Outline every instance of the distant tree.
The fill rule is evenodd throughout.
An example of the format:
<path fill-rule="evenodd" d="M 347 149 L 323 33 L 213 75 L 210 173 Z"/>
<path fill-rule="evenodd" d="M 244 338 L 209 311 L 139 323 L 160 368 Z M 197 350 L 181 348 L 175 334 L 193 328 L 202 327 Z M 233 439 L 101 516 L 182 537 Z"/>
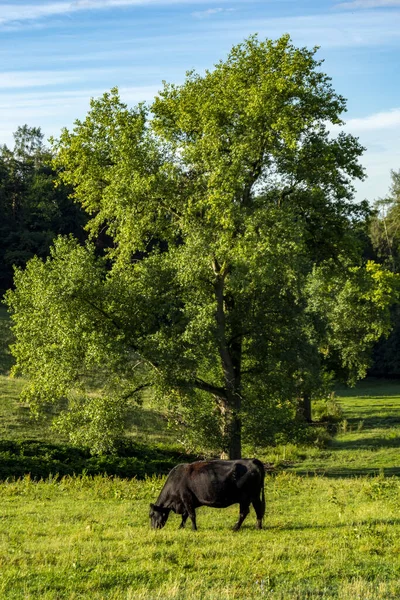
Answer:
<path fill-rule="evenodd" d="M 384 198 L 378 199 L 375 203 L 375 217 L 371 223 L 370 233 L 373 246 L 379 257 L 395 272 L 399 272 L 400 268 L 400 171 L 391 171 L 392 183 L 388 195 Z"/>
<path fill-rule="evenodd" d="M 24 126 L 18 128 L 14 135 L 15 144 L 11 151 L 5 144 L 0 149 L 0 209 L 2 217 L 0 223 L 0 290 L 4 291 L 12 285 L 13 265 L 24 266 L 29 259 L 36 255 L 43 257 L 48 254 L 50 245 L 57 234 L 64 233 L 72 233 L 83 238 L 84 213 L 80 207 L 74 203 L 70 197 L 71 189 L 63 184 L 55 186 L 57 174 L 51 165 L 52 156 L 49 149 L 43 144 L 43 135 L 40 128 Z"/>
<path fill-rule="evenodd" d="M 326 264 L 315 268 L 309 279 L 308 289 L 309 297 L 308 310 L 320 321 L 319 334 L 319 344 L 326 369 L 335 373 L 337 378 L 352 383 L 365 377 L 372 362 L 371 352 L 374 345 L 383 336 L 387 337 L 392 328 L 391 317 L 391 306 L 399 299 L 399 276 L 369 260 L 365 267 L 352 266 L 344 270 L 326 270 Z"/>
<path fill-rule="evenodd" d="M 48 260 L 33 259 L 15 275 L 15 291 L 7 295 L 14 321 L 16 369 L 31 378 L 25 395 L 36 406 L 67 397 L 70 410 L 63 415 L 63 424 L 75 441 L 87 441 L 99 452 L 112 446 L 112 439 L 121 429 L 128 400 L 150 385 L 158 398 L 166 403 L 173 417 L 187 425 L 187 431 L 233 459 L 240 456 L 242 440 L 265 441 L 292 419 L 300 399 L 304 406 L 320 384 L 324 353 L 329 344 L 350 369 L 354 367 L 351 357 L 358 353 L 357 331 L 363 331 L 363 348 L 374 339 L 386 316 L 383 299 L 381 312 L 372 308 L 381 301 L 386 278 L 360 266 L 360 248 L 354 230 L 367 211 L 366 205 L 353 203 L 352 179 L 364 177 L 358 159 L 363 149 L 352 135 L 329 136 L 328 123 L 340 124 L 346 101 L 335 93 L 313 50 L 293 47 L 288 36 L 260 43 L 254 36 L 233 48 L 227 59 L 202 76 L 190 71 L 183 85 L 165 85 L 149 111 L 142 103 L 132 110 L 121 102 L 115 89 L 93 102 L 85 121 L 77 121 L 72 132 L 64 129 L 54 146 L 56 170 L 91 217 L 87 228 L 93 237 L 105 229 L 112 242 L 105 257 L 97 257 L 93 245 L 82 246 L 70 237 L 56 240 Z M 353 279 L 341 293 L 340 283 L 356 264 Z M 368 310 L 358 316 L 356 287 Z M 348 319 L 358 318 L 359 328 L 352 330 Z"/>
<path fill-rule="evenodd" d="M 13 135 L 14 139 L 14 146 L 13 153 L 15 158 L 20 160 L 24 163 L 32 163 L 38 168 L 43 163 L 48 151 L 45 147 L 43 141 L 44 136 L 39 127 L 30 127 L 26 125 L 19 126 Z"/>
<path fill-rule="evenodd" d="M 400 171 L 391 171 L 391 185 L 387 196 L 376 201 L 374 207 L 375 213 L 370 226 L 370 237 L 372 245 L 379 261 L 383 263 L 387 268 L 396 273 L 400 272 Z M 373 363 L 369 372 L 375 376 L 400 377 L 400 306 L 396 301 L 391 307 L 392 331 L 389 336 L 381 339 L 375 346 L 373 352 Z"/>

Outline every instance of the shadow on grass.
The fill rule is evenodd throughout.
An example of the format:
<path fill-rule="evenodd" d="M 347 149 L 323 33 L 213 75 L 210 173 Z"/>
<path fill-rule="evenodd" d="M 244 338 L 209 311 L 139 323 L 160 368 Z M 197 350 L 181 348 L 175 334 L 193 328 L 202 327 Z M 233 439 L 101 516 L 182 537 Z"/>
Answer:
<path fill-rule="evenodd" d="M 315 477 L 313 476 L 332 478 L 345 478 L 370 477 L 383 476 L 387 477 L 400 476 L 400 466 L 394 467 L 386 467 L 356 468 L 354 469 L 337 467 L 329 468 L 317 468 L 314 470 L 292 470 L 297 475 L 303 477 Z"/>
<path fill-rule="evenodd" d="M 52 444 L 35 440 L 11 441 L 0 441 L 0 481 L 9 478 L 19 478 L 28 474 L 34 479 L 44 479 L 56 474 L 60 476 L 82 474 L 116 476 L 123 478 L 136 478 L 141 479 L 147 476 L 167 474 L 177 463 L 194 461 L 197 457 L 193 455 L 183 454 L 176 450 L 169 450 L 152 445 L 151 447 L 131 442 L 122 443 L 117 455 L 92 456 L 87 449 L 78 448 L 64 444 Z"/>
<path fill-rule="evenodd" d="M 273 526 L 269 526 L 266 523 L 265 529 L 276 530 L 286 530 L 293 531 L 301 530 L 330 529 L 335 529 L 346 528 L 352 525 L 347 522 L 342 523 L 328 524 L 305 524 L 287 525 L 281 526 L 277 525 Z M 357 521 L 356 526 L 367 526 L 396 525 L 400 525 L 400 518 L 396 518 L 392 519 L 377 519 L 365 520 Z"/>
<path fill-rule="evenodd" d="M 360 418 L 358 418 L 349 416 L 348 421 L 351 425 L 356 425 L 362 420 L 363 425 L 363 429 L 389 429 L 395 427 L 400 427 L 400 417 L 397 415 L 381 415 L 377 414 Z"/>
<path fill-rule="evenodd" d="M 400 434 L 399 437 L 387 438 L 374 436 L 350 440 L 335 440 L 332 442 L 330 447 L 336 451 L 357 449 L 355 450 L 377 450 L 381 448 L 396 448 L 400 447 Z"/>
<path fill-rule="evenodd" d="M 373 398 L 377 398 L 400 397 L 400 378 L 392 379 L 394 378 L 383 378 L 369 377 L 364 380 L 357 383 L 356 387 L 351 388 L 341 384 L 335 385 L 335 390 L 338 396 L 342 398 L 355 398 L 363 400 Z M 382 384 L 385 384 L 385 393 L 381 395 Z"/>

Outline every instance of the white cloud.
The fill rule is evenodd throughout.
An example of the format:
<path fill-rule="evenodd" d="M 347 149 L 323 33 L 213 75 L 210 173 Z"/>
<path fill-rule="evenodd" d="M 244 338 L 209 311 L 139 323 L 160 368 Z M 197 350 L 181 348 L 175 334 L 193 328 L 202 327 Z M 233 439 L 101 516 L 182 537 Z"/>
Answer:
<path fill-rule="evenodd" d="M 4 4 L 0 5 L 0 24 L 16 21 L 36 19 L 46 16 L 63 14 L 68 12 L 68 6 L 71 6 L 71 3 L 50 3 L 52 4 L 32 5 L 20 5 Z"/>
<path fill-rule="evenodd" d="M 373 131 L 396 127 L 400 127 L 400 108 L 395 108 L 388 111 L 376 113 L 363 118 L 353 118 L 346 121 L 346 127 L 351 130 L 357 132 Z"/>
<path fill-rule="evenodd" d="M 243 39 L 244 34 L 256 31 L 262 36 L 272 38 L 289 31 L 296 43 L 317 44 L 327 47 L 373 46 L 393 43 L 400 40 L 400 11 L 369 11 L 352 13 L 348 9 L 357 7 L 362 8 L 385 6 L 400 6 L 400 0 L 353 0 L 335 5 L 343 12 L 324 13 L 305 16 L 239 19 L 227 22 L 222 19 L 209 19 L 209 34 L 218 29 L 218 35 L 227 37 L 231 40 L 237 37 L 237 41 Z M 197 10 L 191 14 L 200 20 L 225 12 L 231 12 L 236 9 L 223 6 L 238 0 L 64 0 L 66 1 L 31 4 L 0 4 L 0 27 L 4 30 L 23 27 L 28 23 L 32 27 L 43 24 L 46 18 L 72 14 L 78 11 L 100 10 L 121 7 L 148 7 L 181 5 L 190 6 L 209 5 L 205 10 Z"/>
<path fill-rule="evenodd" d="M 384 197 L 387 193 L 391 183 L 390 173 L 392 169 L 396 170 L 400 169 L 400 107 L 388 111 L 375 113 L 362 118 L 352 118 L 347 120 L 344 127 L 345 131 L 358 137 L 360 142 L 366 149 L 361 161 L 366 170 L 367 178 L 364 182 L 355 182 L 357 200 L 367 199 L 371 202 L 380 197 Z M 340 128 L 334 127 L 333 134 Z"/>
<path fill-rule="evenodd" d="M 384 8 L 389 7 L 400 7 L 400 0 L 354 0 L 346 2 L 341 2 L 335 6 L 336 8 L 349 10 L 358 9 Z"/>
<path fill-rule="evenodd" d="M 192 15 L 196 18 L 202 19 L 210 17 L 213 15 L 218 14 L 224 12 L 233 12 L 234 10 L 233 8 L 229 8 L 225 9 L 220 7 L 216 8 L 212 8 L 202 11 L 197 11 L 192 13 Z"/>
<path fill-rule="evenodd" d="M 231 40 L 236 33 L 238 40 L 243 38 L 243 32 L 252 32 L 257 31 L 260 37 L 276 38 L 288 31 L 296 44 L 319 45 L 324 48 L 351 47 L 372 47 L 382 45 L 388 45 L 400 42 L 400 11 L 370 11 L 359 13 L 344 12 L 304 16 L 283 17 L 264 19 L 249 19 L 245 21 L 226 22 L 222 21 L 211 22 L 209 27 L 221 35 L 225 32 Z"/>
<path fill-rule="evenodd" d="M 210 4 L 218 2 L 220 4 L 230 0 L 73 0 L 65 2 L 56 2 L 36 4 L 0 4 L 0 25 L 4 25 L 8 23 L 19 22 L 29 20 L 35 20 L 48 17 L 70 14 L 79 11 L 98 9 L 96 10 L 128 6 L 134 7 L 163 5 L 192 4 L 199 4 L 206 3 Z"/>
<path fill-rule="evenodd" d="M 79 81 L 84 81 L 85 76 L 84 73 L 68 73 L 48 71 L 18 71 L 14 72 L 0 72 L 0 90 L 8 89 L 34 87 L 43 87 L 51 85 L 75 83 Z"/>
<path fill-rule="evenodd" d="M 161 67 L 144 65 L 139 67 L 131 66 L 127 69 L 126 67 L 114 68 L 88 68 L 72 70 L 62 70 L 55 71 L 51 70 L 29 71 L 8 71 L 0 72 L 0 91 L 25 88 L 48 87 L 64 87 L 69 84 L 74 83 L 84 83 L 93 85 L 93 82 L 104 82 L 105 88 L 113 86 L 117 78 L 120 83 L 123 79 L 152 74 L 153 78 L 161 78 L 162 72 Z"/>
<path fill-rule="evenodd" d="M 398 140 L 400 136 L 400 126 L 393 131 L 387 129 L 384 134 L 373 132 L 367 132 L 359 136 L 360 142 L 366 147 L 366 151 L 362 157 L 361 162 L 365 168 L 367 176 L 366 181 L 356 183 L 357 192 L 356 197 L 358 200 L 367 199 L 371 202 L 376 199 L 383 197 L 387 194 L 391 183 L 391 179 L 390 174 L 392 169 L 398 171 L 400 168 L 400 149 L 398 144 Z"/>

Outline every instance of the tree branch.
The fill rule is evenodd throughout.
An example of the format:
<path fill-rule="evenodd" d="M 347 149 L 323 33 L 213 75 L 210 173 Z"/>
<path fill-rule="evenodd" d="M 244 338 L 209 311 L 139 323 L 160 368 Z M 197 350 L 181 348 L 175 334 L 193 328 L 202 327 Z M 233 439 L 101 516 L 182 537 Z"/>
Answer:
<path fill-rule="evenodd" d="M 247 330 L 247 331 L 240 332 L 230 337 L 228 341 L 227 342 L 228 347 L 235 341 L 240 338 L 250 335 L 253 333 L 251 330 Z"/>
<path fill-rule="evenodd" d="M 97 311 L 114 325 L 118 331 L 124 331 L 123 327 L 111 316 L 105 311 L 99 307 L 93 302 L 86 298 L 82 298 L 76 294 L 72 294 L 71 297 L 79 299 L 86 303 Z M 132 344 L 127 344 L 127 347 L 135 353 L 146 363 L 152 367 L 155 371 L 159 372 L 159 366 L 146 357 L 140 354 L 138 347 Z"/>
<path fill-rule="evenodd" d="M 206 382 L 199 378 L 196 378 L 192 384 L 186 384 L 191 385 L 195 388 L 204 391 L 208 392 L 214 395 L 220 397 L 225 398 L 227 397 L 225 389 L 221 387 L 215 386 Z"/>
<path fill-rule="evenodd" d="M 236 386 L 237 380 L 240 380 L 240 374 L 235 370 L 233 362 L 226 339 L 226 320 L 224 306 L 224 289 L 225 279 L 229 270 L 226 264 L 220 266 L 215 257 L 212 264 L 216 278 L 214 284 L 214 288 L 216 303 L 216 311 L 215 316 L 217 324 L 217 335 L 219 350 L 226 386 L 227 393 L 230 393 L 232 397 L 236 396 Z"/>
<path fill-rule="evenodd" d="M 149 382 L 136 387 L 135 389 L 125 393 L 122 396 L 123 399 L 126 400 L 130 398 L 143 389 L 148 388 L 146 387 L 151 387 L 152 383 L 153 382 Z"/>
<path fill-rule="evenodd" d="M 80 300 L 87 304 L 97 311 L 98 312 L 109 321 L 120 331 L 122 330 L 122 326 L 111 316 L 103 309 L 98 306 L 93 302 L 87 298 L 85 297 L 80 296 L 77 294 L 71 294 L 71 298 L 75 298 Z"/>

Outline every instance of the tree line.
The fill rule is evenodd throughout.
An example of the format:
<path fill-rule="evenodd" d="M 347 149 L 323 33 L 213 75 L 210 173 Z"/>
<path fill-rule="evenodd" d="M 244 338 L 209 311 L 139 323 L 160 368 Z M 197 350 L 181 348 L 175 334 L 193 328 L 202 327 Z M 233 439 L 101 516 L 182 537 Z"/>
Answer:
<path fill-rule="evenodd" d="M 289 36 L 263 41 L 254 36 L 231 49 L 229 56 L 203 75 L 189 72 L 183 85 L 165 84 L 152 105 L 125 106 L 115 88 L 92 102 L 87 117 L 51 141 L 50 162 L 36 158 L 43 150 L 40 131 L 33 147 L 26 143 L 33 131 L 25 127 L 17 132 L 14 152 L 2 148 L 5 182 L 13 162 L 24 192 L 1 196 L 8 215 L 2 255 L 4 273 L 12 263 L 22 266 L 15 271 L 14 286 L 6 295 L 14 323 L 16 372 L 29 376 L 24 395 L 37 412 L 50 403 L 67 403 L 69 410 L 61 411 L 57 424 L 77 443 L 90 444 L 95 452 L 110 451 L 121 432 L 130 402 L 140 402 L 144 390 L 149 387 L 172 423 L 179 423 L 187 446 L 215 450 L 233 459 L 241 456 L 242 441 L 260 444 L 273 443 L 311 419 L 311 399 L 323 396 L 332 379 L 355 380 L 367 374 L 374 345 L 396 325 L 399 286 L 397 221 L 399 176 L 393 173 L 393 199 L 382 202 L 374 212 L 366 202 L 355 203 L 352 181 L 365 177 L 359 161 L 363 149 L 357 138 L 342 132 L 333 138 L 329 126 L 341 124 L 347 101 L 334 90 L 314 50 L 294 47 Z M 37 234 L 41 244 L 23 245 Z"/>
<path fill-rule="evenodd" d="M 0 148 L 0 290 L 1 295 L 12 286 L 14 265 L 24 267 L 29 259 L 36 255 L 43 258 L 47 256 L 54 238 L 59 234 L 72 234 L 81 240 L 84 238 L 83 227 L 86 218 L 82 210 L 70 196 L 72 189 L 57 181 L 57 171 L 51 166 L 52 154 L 49 148 L 45 146 L 40 128 L 23 125 L 14 134 L 14 147 L 11 149 L 4 145 Z"/>

